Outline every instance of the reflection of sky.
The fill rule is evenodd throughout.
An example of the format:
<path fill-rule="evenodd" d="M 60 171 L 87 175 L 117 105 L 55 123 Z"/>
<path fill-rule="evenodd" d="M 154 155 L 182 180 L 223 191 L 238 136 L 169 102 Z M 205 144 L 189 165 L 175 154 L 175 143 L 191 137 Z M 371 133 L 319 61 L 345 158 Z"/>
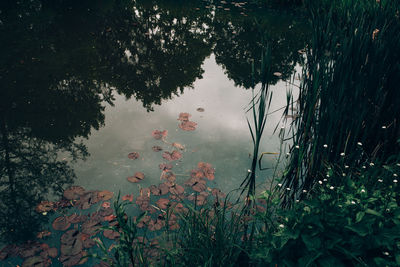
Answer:
<path fill-rule="evenodd" d="M 225 191 L 237 188 L 245 176 L 251 163 L 249 155 L 252 151 L 252 142 L 245 115 L 245 109 L 251 99 L 251 91 L 235 87 L 233 81 L 228 80 L 220 66 L 215 63 L 215 59 L 212 55 L 203 65 L 205 72 L 202 79 L 196 81 L 193 88 L 186 88 L 183 94 L 164 101 L 161 106 L 155 106 L 154 112 L 148 113 L 141 103 L 133 99 L 127 100 L 121 96 L 116 96 L 115 107 L 107 106 L 105 127 L 96 132 L 85 142 L 91 155 L 86 162 L 78 163 L 75 168 L 78 178 L 75 183 L 90 189 L 106 189 L 124 194 L 136 192 L 139 184 L 143 187 L 159 183 L 160 172 L 158 165 L 163 162 L 162 152 L 153 152 L 151 146 L 160 145 L 167 151 L 173 151 L 172 147 L 152 138 L 151 133 L 154 129 L 168 130 L 167 142 L 177 142 L 187 146 L 182 159 L 176 162 L 173 171 L 181 176 L 177 176 L 178 182 L 186 181 L 191 170 L 201 161 L 210 162 L 216 169 L 216 179 L 208 186 L 213 187 L 217 186 Z M 279 120 L 282 112 L 277 112 L 269 117 L 260 152 L 279 152 L 279 144 L 277 134 L 271 135 Z M 270 110 L 272 111 L 286 104 L 286 88 L 284 83 L 279 83 L 273 88 L 274 96 Z M 180 112 L 187 112 L 193 115 L 190 119 L 198 123 L 197 129 L 192 132 L 185 132 L 177 127 L 178 123 L 177 119 Z M 138 184 L 131 184 L 125 178 L 132 175 L 137 171 L 143 171 L 146 176 L 145 180 Z M 127 158 L 127 154 L 133 151 L 139 152 L 140 158 L 134 161 Z M 273 166 L 273 156 L 268 156 L 265 166 Z M 263 182 L 268 173 L 263 173 L 257 182 Z M 195 111 L 200 107 L 205 108 L 204 112 Z"/>

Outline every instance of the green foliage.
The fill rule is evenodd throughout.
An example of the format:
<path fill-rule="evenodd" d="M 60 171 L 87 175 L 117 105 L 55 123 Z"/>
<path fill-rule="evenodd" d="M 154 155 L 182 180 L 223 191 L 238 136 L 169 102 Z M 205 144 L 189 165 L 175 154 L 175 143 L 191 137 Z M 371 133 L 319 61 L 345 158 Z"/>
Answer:
<path fill-rule="evenodd" d="M 341 168 L 330 168 L 332 175 L 328 178 L 322 178 L 312 189 L 307 198 L 294 204 L 293 208 L 286 210 L 278 209 L 276 221 L 266 223 L 266 227 L 257 237 L 256 248 L 252 255 L 254 262 L 261 266 L 277 264 L 281 266 L 398 266 L 400 262 L 400 222 L 399 189 L 396 177 L 400 170 L 400 164 L 391 163 L 380 166 L 376 164 L 356 171 L 343 177 Z M 259 217 L 265 222 L 269 221 L 270 213 L 265 213 Z M 342 182 L 340 186 L 333 186 L 338 180 Z"/>
<path fill-rule="evenodd" d="M 321 173 L 326 162 L 335 164 L 346 160 L 351 167 L 368 158 L 384 158 L 399 151 L 400 147 L 397 141 L 400 130 L 398 120 L 400 112 L 398 101 L 400 94 L 398 87 L 400 80 L 400 40 L 399 1 L 372 1 L 368 0 L 354 1 L 349 0 L 321 1 L 309 0 L 307 4 L 313 32 L 312 41 L 306 51 L 305 63 L 299 96 L 296 106 L 299 116 L 293 123 L 294 136 L 290 159 L 284 179 L 284 188 L 290 187 L 292 193 L 285 197 L 285 204 L 292 204 L 298 194 L 304 189 L 309 190 L 315 185 L 317 176 Z M 358 143 L 362 143 L 362 152 Z"/>

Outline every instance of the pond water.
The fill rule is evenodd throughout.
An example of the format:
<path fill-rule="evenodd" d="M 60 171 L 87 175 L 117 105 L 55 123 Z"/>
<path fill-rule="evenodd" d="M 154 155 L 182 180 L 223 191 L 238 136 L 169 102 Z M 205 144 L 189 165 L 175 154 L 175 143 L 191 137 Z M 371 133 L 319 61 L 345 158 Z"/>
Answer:
<path fill-rule="evenodd" d="M 273 98 L 271 111 L 286 105 L 287 84 L 281 80 L 289 79 L 302 59 L 298 51 L 304 47 L 307 36 L 307 25 L 301 17 L 284 10 L 269 10 L 248 2 L 212 4 L 206 1 L 104 1 L 100 3 L 80 3 L 76 5 L 61 1 L 32 1 L 1 4 L 0 21 L 1 40 L 0 103 L 1 114 L 0 167 L 1 186 L 0 233 L 2 246 L 34 239 L 38 232 L 51 228 L 50 223 L 58 216 L 57 212 L 44 215 L 35 211 L 36 204 L 44 200 L 57 200 L 69 185 L 79 185 L 88 190 L 108 190 L 115 193 L 139 195 L 139 189 L 160 183 L 160 163 L 170 163 L 162 157 L 164 151 L 178 150 L 170 145 L 175 142 L 183 145 L 182 158 L 171 162 L 179 184 L 185 182 L 200 161 L 210 163 L 215 169 L 215 179 L 206 185 L 228 192 L 239 187 L 251 165 L 252 142 L 246 119 L 246 110 L 252 97 L 252 87 L 260 83 L 260 62 L 263 40 L 268 40 L 272 50 L 271 72 L 280 72 L 272 83 Z M 261 148 L 262 152 L 279 152 L 279 139 L 273 131 L 280 122 L 282 112 L 275 112 L 269 117 Z M 197 123 L 195 131 L 184 131 L 179 126 L 178 116 L 184 112 L 191 114 L 190 120 Z M 142 171 L 146 177 L 138 183 L 129 183 L 126 178 Z M 155 140 L 152 135 L 153 130 L 168 130 L 165 140 Z M 1 257 L 3 265 L 21 263 L 23 259 L 5 258 L 4 252 Z M 61 233 L 54 233 L 47 243 L 57 247 Z M 258 173 L 258 184 L 265 183 L 270 171 Z M 272 155 L 264 160 L 265 167 L 273 167 L 276 161 Z M 130 152 L 138 152 L 140 157 L 134 160 L 127 157 Z M 153 152 L 152 146 L 161 146 L 163 151 Z M 53 259 L 53 266 L 62 265 L 57 259 Z M 256 70 L 252 76 L 252 62 Z"/>

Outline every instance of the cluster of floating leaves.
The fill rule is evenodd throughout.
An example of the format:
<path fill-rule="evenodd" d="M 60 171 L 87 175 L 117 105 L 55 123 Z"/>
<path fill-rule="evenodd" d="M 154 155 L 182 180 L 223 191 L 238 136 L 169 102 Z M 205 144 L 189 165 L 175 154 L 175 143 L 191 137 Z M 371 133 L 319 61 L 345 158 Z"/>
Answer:
<path fill-rule="evenodd" d="M 101 233 L 104 238 L 118 242 L 120 234 L 117 222 L 110 201 L 114 196 L 113 192 L 107 191 L 86 190 L 80 186 L 71 186 L 64 191 L 62 199 L 56 202 L 42 201 L 36 206 L 36 211 L 45 215 L 49 213 L 60 213 L 51 223 L 52 229 L 45 229 L 37 234 L 37 238 L 43 241 L 53 236 L 53 232 L 65 232 L 61 235 L 60 244 L 60 249 L 50 248 L 46 243 L 30 242 L 19 246 L 13 245 L 6 246 L 0 253 L 0 260 L 10 257 L 22 257 L 26 260 L 22 266 L 51 266 L 53 257 L 57 257 L 63 266 L 74 266 L 84 264 L 87 260 L 87 249 L 91 248 L 96 244 L 95 240 Z M 168 229 L 172 231 L 179 229 L 179 215 L 188 212 L 182 203 L 189 200 L 199 206 L 205 205 L 211 197 L 222 205 L 226 196 L 221 190 L 207 187 L 207 182 L 215 179 L 215 170 L 210 163 L 199 162 L 196 168 L 190 171 L 190 177 L 183 186 L 177 183 L 176 176 L 172 171 L 173 165 L 169 163 L 160 163 L 159 167 L 161 172 L 160 183 L 140 190 L 140 195 L 135 198 L 133 194 L 122 196 L 121 200 L 130 205 L 134 205 L 147 214 L 137 222 L 137 227 L 153 231 Z M 154 130 L 152 134 L 154 138 L 170 145 L 176 149 L 171 152 L 165 151 L 161 157 L 167 161 L 180 160 L 186 147 L 176 142 L 171 144 L 165 141 L 168 131 Z M 157 256 L 158 240 L 148 240 L 144 237 L 138 236 L 137 242 L 147 243 L 146 254 L 152 256 Z M 128 181 L 135 183 L 142 181 L 145 176 L 143 172 L 137 172 L 132 176 L 127 178 Z M 189 122 L 190 113 L 180 113 L 180 120 L 184 123 Z M 61 209 L 73 207 L 79 212 L 68 215 Z M 83 214 L 84 210 L 90 209 L 93 205 L 97 205 L 96 211 L 88 214 Z M 140 155 L 136 152 L 132 152 L 127 156 L 131 159 L 137 159 Z M 152 150 L 157 152 L 164 149 L 160 146 L 153 146 Z M 102 230 L 103 226 L 114 227 L 113 229 Z M 108 266 L 103 262 L 96 266 Z M 114 244 L 108 249 L 112 250 Z"/>
<path fill-rule="evenodd" d="M 180 113 L 179 116 L 178 120 L 182 122 L 178 125 L 179 127 L 180 128 L 185 131 L 193 131 L 196 129 L 197 123 L 189 120 L 189 118 L 192 116 L 188 113 Z"/>

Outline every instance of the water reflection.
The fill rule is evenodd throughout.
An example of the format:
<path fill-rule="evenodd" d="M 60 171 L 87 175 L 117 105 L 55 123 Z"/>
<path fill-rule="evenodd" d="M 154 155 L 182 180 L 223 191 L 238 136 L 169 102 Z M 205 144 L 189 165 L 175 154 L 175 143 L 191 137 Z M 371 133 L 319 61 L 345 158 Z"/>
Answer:
<path fill-rule="evenodd" d="M 212 54 L 236 85 L 248 88 L 259 81 L 259 76 L 252 80 L 251 70 L 252 62 L 259 60 L 261 51 L 261 38 L 267 30 L 272 45 L 273 57 L 273 71 L 279 71 L 286 79 L 300 59 L 296 51 L 304 47 L 306 25 L 291 17 L 271 13 L 253 14 L 248 8 L 244 17 L 241 9 L 224 10 L 213 7 L 200 6 L 197 1 L 118 1 L 84 2 L 34 0 L 30 1 L 3 1 L 0 5 L 0 34 L 1 38 L 0 91 L 1 136 L 0 145 L 1 160 L 0 165 L 1 188 L 0 199 L 0 233 L 4 241 L 10 242 L 33 238 L 34 232 L 41 230 L 41 224 L 46 222 L 46 218 L 34 212 L 35 204 L 53 194 L 60 194 L 62 188 L 74 181 L 75 175 L 69 161 L 79 159 L 84 159 L 87 155 L 86 147 L 75 140 L 89 137 L 92 129 L 98 129 L 104 125 L 104 103 L 114 104 L 116 94 L 139 100 L 148 112 L 165 100 L 182 93 L 185 87 L 191 87 L 196 80 L 202 78 L 204 60 Z M 66 153 L 67 161 L 60 159 L 60 153 Z"/>

